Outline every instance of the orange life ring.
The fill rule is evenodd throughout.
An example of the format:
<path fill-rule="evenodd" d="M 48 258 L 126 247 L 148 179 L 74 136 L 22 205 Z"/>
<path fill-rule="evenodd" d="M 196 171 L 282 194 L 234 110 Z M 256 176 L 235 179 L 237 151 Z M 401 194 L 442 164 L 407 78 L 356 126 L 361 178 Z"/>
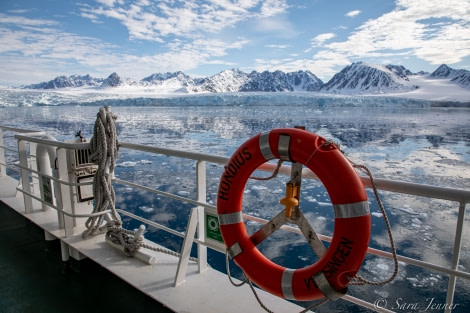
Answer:
<path fill-rule="evenodd" d="M 327 297 L 333 300 L 337 298 L 323 285 L 327 285 L 337 294 L 344 295 L 351 276 L 355 276 L 365 257 L 370 237 L 371 221 L 366 192 L 360 179 L 355 170 L 337 147 L 331 144 L 325 144 L 326 140 L 318 135 L 301 129 L 287 128 L 285 129 L 276 129 L 254 136 L 239 147 L 231 157 L 220 180 L 218 191 L 217 210 L 219 216 L 220 228 L 226 246 L 229 251 L 234 249 L 239 251 L 231 255 L 236 264 L 242 268 L 246 276 L 263 289 L 282 298 L 303 301 L 307 301 Z M 335 224 L 333 238 L 325 254 L 316 262 L 306 267 L 297 269 L 288 269 L 273 262 L 264 256 L 251 241 L 243 222 L 242 209 L 242 199 L 245 185 L 251 174 L 261 165 L 271 159 L 281 159 L 302 163 L 315 173 L 323 183 L 328 192 L 335 211 Z M 288 148 L 279 144 L 281 138 L 289 137 Z"/>

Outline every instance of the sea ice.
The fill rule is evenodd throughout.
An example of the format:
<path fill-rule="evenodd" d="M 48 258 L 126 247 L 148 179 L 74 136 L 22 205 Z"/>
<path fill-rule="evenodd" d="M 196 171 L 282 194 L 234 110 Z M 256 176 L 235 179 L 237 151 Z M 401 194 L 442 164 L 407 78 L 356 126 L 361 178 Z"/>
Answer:
<path fill-rule="evenodd" d="M 397 209 L 406 213 L 408 213 L 414 215 L 418 215 L 419 213 L 414 211 L 409 205 L 403 205 L 403 207 L 401 207 L 397 208 Z"/>
<path fill-rule="evenodd" d="M 394 266 L 393 261 L 388 259 L 384 259 L 379 257 L 375 257 L 375 258 L 368 260 L 363 268 L 370 273 L 373 277 L 373 281 L 382 281 L 389 278 L 393 272 Z M 399 263 L 399 269 L 398 273 L 396 277 L 392 282 L 402 280 L 405 278 L 407 274 L 403 263 Z M 369 280 L 370 278 L 365 277 Z"/>
<path fill-rule="evenodd" d="M 317 201 L 314 197 L 310 196 L 306 196 L 305 199 L 306 200 L 309 202 L 316 202 Z"/>
<path fill-rule="evenodd" d="M 251 188 L 254 190 L 259 190 L 257 191 L 263 190 L 267 190 L 268 188 L 264 186 L 263 186 L 256 185 Z"/>
<path fill-rule="evenodd" d="M 145 206 L 141 206 L 140 209 L 141 210 L 147 213 L 149 213 L 155 210 L 154 209 L 153 207 Z"/>
<path fill-rule="evenodd" d="M 376 217 L 381 218 L 383 217 L 383 214 L 379 212 L 372 212 L 371 215 Z"/>
<path fill-rule="evenodd" d="M 118 163 L 117 166 L 119 167 L 135 167 L 137 163 L 138 162 L 129 161 L 125 161 L 121 163 Z"/>

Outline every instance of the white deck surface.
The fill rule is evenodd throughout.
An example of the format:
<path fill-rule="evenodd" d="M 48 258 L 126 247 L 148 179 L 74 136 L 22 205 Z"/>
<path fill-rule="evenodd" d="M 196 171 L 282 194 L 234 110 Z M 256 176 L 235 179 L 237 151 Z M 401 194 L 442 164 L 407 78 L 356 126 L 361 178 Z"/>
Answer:
<path fill-rule="evenodd" d="M 39 202 L 33 200 L 35 211 L 30 214 L 24 214 L 24 204 L 22 195 L 15 197 L 16 189 L 18 182 L 10 177 L 0 177 L 0 200 L 30 220 L 50 234 L 59 239 L 130 284 L 174 311 L 179 313 L 192 312 L 210 313 L 235 312 L 265 312 L 258 303 L 248 285 L 237 288 L 231 285 L 226 275 L 210 268 L 202 274 L 198 274 L 197 264 L 190 262 L 185 283 L 175 288 L 173 283 L 177 268 L 178 258 L 164 254 L 155 253 L 158 262 L 153 265 L 148 265 L 138 260 L 126 256 L 121 252 L 105 243 L 104 235 L 99 235 L 84 239 L 80 236 L 85 227 L 76 226 L 74 236 L 65 237 L 64 230 L 58 230 L 57 213 L 54 209 L 46 212 L 41 211 Z M 276 312 L 300 312 L 303 308 L 258 289 L 258 294 L 266 306 Z M 79 219 L 83 224 L 86 219 Z"/>

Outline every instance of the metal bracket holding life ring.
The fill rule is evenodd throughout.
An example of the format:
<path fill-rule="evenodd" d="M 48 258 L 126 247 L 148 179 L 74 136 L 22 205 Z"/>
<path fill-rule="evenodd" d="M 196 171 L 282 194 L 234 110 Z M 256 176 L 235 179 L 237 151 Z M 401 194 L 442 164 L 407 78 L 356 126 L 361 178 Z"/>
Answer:
<path fill-rule="evenodd" d="M 219 183 L 217 207 L 221 232 L 229 255 L 244 272 L 247 277 L 261 288 L 277 296 L 287 299 L 303 301 L 310 301 L 326 297 L 331 300 L 335 300 L 346 294 L 350 278 L 355 276 L 365 257 L 369 241 L 371 226 L 369 207 L 365 190 L 359 177 L 350 163 L 338 148 L 321 137 L 305 130 L 292 128 L 283 128 L 256 135 L 241 145 L 232 156 L 226 166 Z M 250 176 L 259 166 L 272 159 L 279 159 L 289 161 L 300 166 L 304 165 L 317 175 L 329 194 L 335 213 L 335 224 L 333 238 L 327 250 L 299 209 L 291 211 L 298 206 L 299 184 L 288 184 L 285 198 L 280 201 L 287 207 L 253 235 L 249 236 L 243 221 L 242 208 L 242 199 L 245 185 Z M 283 267 L 266 258 L 255 246 L 287 222 L 296 223 L 319 258 L 315 263 L 303 268 L 291 269 Z"/>

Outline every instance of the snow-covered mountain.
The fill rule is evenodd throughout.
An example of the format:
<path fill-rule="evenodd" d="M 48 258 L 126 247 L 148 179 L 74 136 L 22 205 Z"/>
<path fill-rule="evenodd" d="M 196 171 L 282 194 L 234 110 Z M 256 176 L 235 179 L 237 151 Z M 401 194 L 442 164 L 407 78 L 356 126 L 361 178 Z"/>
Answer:
<path fill-rule="evenodd" d="M 105 88 L 111 88 L 115 87 L 122 86 L 126 83 L 125 82 L 116 72 L 114 72 L 104 80 L 100 87 Z"/>
<path fill-rule="evenodd" d="M 470 87 L 470 71 L 462 69 L 457 70 L 453 69 L 448 66 L 444 64 L 443 64 L 437 68 L 430 76 L 430 77 L 438 79 L 450 79 L 451 82 L 456 83 L 462 86 L 466 87 Z"/>
<path fill-rule="evenodd" d="M 251 91 L 256 92 L 313 91 L 318 91 L 324 83 L 309 71 L 301 71 L 286 73 L 279 71 L 272 72 L 266 71 L 261 73 L 254 71 L 248 74 L 237 69 L 232 69 L 223 71 L 215 75 L 204 78 L 193 78 L 180 71 L 172 73 L 159 73 L 153 74 L 139 81 L 121 78 L 117 73 L 113 73 L 105 79 L 94 78 L 89 75 L 83 76 L 73 75 L 69 77 L 62 76 L 58 77 L 51 81 L 42 83 L 25 86 L 22 88 L 29 89 L 56 89 L 74 87 L 94 87 L 103 88 L 126 87 L 140 87 L 147 88 L 156 87 L 160 90 L 178 91 L 191 93 L 210 92 L 228 92 Z"/>
<path fill-rule="evenodd" d="M 467 88 L 470 87 L 470 71 L 462 70 L 459 71 L 463 71 L 457 75 L 453 78 L 452 77 L 451 82 L 456 83 Z"/>
<path fill-rule="evenodd" d="M 233 69 L 229 70 L 225 70 L 215 75 L 203 79 L 193 86 L 190 90 L 194 92 L 234 92 L 241 91 L 241 89 L 249 80 L 249 74 L 248 74 L 237 69 Z"/>
<path fill-rule="evenodd" d="M 418 88 L 418 86 L 410 84 L 408 76 L 413 74 L 403 66 L 389 65 L 375 65 L 359 62 L 345 67 L 342 71 L 334 75 L 332 79 L 325 84 L 320 90 L 331 93 L 366 93 L 371 94 L 394 93 L 408 91 Z"/>
<path fill-rule="evenodd" d="M 180 71 L 163 73 L 159 73 L 153 74 L 141 80 L 141 84 L 144 86 L 159 86 L 164 87 L 175 90 L 179 89 L 193 86 L 195 84 L 195 80 L 191 77 Z"/>
<path fill-rule="evenodd" d="M 301 71 L 286 73 L 279 71 L 271 72 L 265 71 L 261 73 L 254 71 L 249 74 L 249 79 L 242 87 L 239 91 L 257 91 L 270 92 L 281 91 L 279 92 L 288 91 L 318 91 L 324 83 L 312 73 L 309 71 Z"/>
<path fill-rule="evenodd" d="M 102 78 L 95 78 L 89 75 L 73 75 L 68 77 L 64 76 L 59 76 L 54 79 L 47 82 L 43 82 L 22 87 L 28 89 L 55 89 L 73 87 L 85 87 L 83 86 L 95 87 L 99 86 L 103 83 L 104 79 Z"/>
<path fill-rule="evenodd" d="M 95 90 L 117 88 L 136 91 L 141 90 L 158 94 L 179 93 L 210 93 L 233 92 L 291 92 L 295 91 L 308 92 L 317 92 L 339 94 L 399 94 L 408 93 L 423 87 L 423 83 L 427 80 L 439 81 L 469 89 L 470 85 L 470 71 L 453 69 L 443 64 L 431 74 L 421 72 L 415 74 L 401 65 L 377 65 L 358 62 L 344 68 L 325 84 L 310 71 L 300 71 L 287 73 L 280 71 L 271 72 L 267 71 L 246 73 L 237 69 L 226 70 L 212 76 L 203 78 L 194 78 L 180 71 L 153 74 L 141 80 L 120 77 L 117 73 L 113 73 L 107 78 L 95 78 L 89 75 L 60 76 L 50 81 L 21 87 L 25 89 L 32 89 L 91 88 Z"/>
<path fill-rule="evenodd" d="M 213 76 L 204 79 L 191 90 L 195 92 L 274 92 L 297 91 L 318 91 L 324 83 L 309 71 L 302 71 L 286 73 L 279 71 L 271 72 L 267 71 L 261 72 L 254 71 L 248 74 L 237 69 L 234 69 L 221 72 Z"/>

